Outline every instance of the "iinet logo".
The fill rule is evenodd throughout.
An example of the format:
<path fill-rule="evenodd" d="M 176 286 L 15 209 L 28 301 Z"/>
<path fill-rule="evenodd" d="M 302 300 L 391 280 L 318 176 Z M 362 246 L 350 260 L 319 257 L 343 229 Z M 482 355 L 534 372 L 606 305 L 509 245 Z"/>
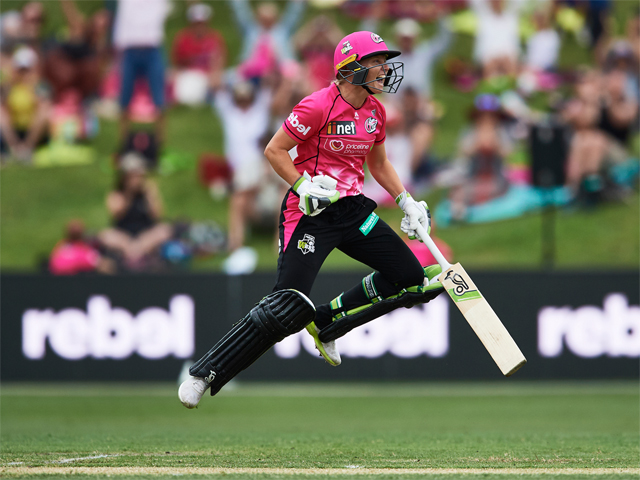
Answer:
<path fill-rule="evenodd" d="M 568 307 L 545 307 L 538 313 L 538 350 L 543 357 L 556 357 L 562 354 L 565 345 L 570 352 L 580 357 L 590 358 L 606 355 L 612 357 L 640 357 L 640 307 L 636 305 L 629 305 L 627 297 L 619 292 L 605 296 L 602 309 L 596 306 L 583 306 L 574 310 Z"/>
<path fill-rule="evenodd" d="M 448 328 L 448 297 L 439 296 L 427 304 L 407 309 L 401 308 L 353 330 L 337 341 L 338 349 L 343 357 L 359 358 L 357 357 L 374 358 L 389 354 L 402 358 L 413 358 L 421 356 L 442 357 L 447 354 L 449 345 Z M 287 338 L 275 345 L 275 353 L 279 358 L 294 358 L 300 355 L 302 349 L 314 357 L 318 357 L 313 338 L 305 330 Z"/>
<path fill-rule="evenodd" d="M 77 360 L 89 357 L 97 358 L 124 359 L 135 353 L 146 359 L 159 359 L 172 355 L 178 358 L 188 358 L 194 353 L 194 303 L 191 297 L 184 295 L 178 295 L 171 298 L 168 311 L 158 307 L 148 307 L 134 316 L 126 309 L 112 307 L 108 298 L 104 296 L 93 296 L 88 299 L 86 312 L 75 308 L 64 309 L 56 313 L 52 310 L 26 310 L 22 318 L 22 349 L 25 356 L 33 361 L 45 358 L 47 340 L 54 353 L 67 360 Z"/>

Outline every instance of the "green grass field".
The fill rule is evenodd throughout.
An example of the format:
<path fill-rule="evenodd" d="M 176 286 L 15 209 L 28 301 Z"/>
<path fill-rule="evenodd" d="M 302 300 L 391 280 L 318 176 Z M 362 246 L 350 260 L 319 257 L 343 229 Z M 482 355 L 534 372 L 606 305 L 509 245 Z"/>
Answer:
<path fill-rule="evenodd" d="M 363 474 L 378 479 L 415 478 L 491 478 L 509 479 L 518 477 L 637 479 L 640 474 L 639 387 L 637 382 L 594 382 L 522 383 L 507 381 L 496 383 L 338 384 L 238 384 L 214 397 L 204 397 L 198 410 L 187 410 L 178 403 L 175 384 L 4 385 L 2 389 L 0 477 L 70 477 L 167 478 L 178 475 L 184 477 L 276 479 L 298 477 L 329 478 L 362 478 Z"/>

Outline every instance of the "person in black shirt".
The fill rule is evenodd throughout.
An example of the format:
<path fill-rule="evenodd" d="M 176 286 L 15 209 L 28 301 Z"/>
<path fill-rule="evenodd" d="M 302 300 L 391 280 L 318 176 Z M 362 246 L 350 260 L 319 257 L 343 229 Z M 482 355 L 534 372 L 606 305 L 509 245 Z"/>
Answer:
<path fill-rule="evenodd" d="M 130 269 L 139 269 L 144 267 L 146 257 L 171 238 L 173 233 L 170 225 L 160 221 L 163 211 L 161 198 L 156 184 L 147 175 L 144 158 L 136 153 L 127 153 L 121 160 L 115 189 L 107 194 L 106 205 L 112 220 L 112 227 L 102 231 L 99 235 L 99 239 L 105 247 L 121 254 L 126 267 Z"/>

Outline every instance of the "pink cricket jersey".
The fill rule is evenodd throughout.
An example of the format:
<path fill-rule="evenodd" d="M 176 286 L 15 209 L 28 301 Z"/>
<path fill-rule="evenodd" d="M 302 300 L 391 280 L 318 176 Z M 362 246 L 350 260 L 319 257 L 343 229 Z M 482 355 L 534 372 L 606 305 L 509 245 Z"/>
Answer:
<path fill-rule="evenodd" d="M 302 100 L 283 123 L 283 130 L 298 143 L 297 150 L 298 156 L 293 162 L 301 176 L 305 170 L 312 176 L 322 174 L 330 176 L 337 180 L 337 189 L 342 197 L 361 194 L 364 180 L 364 167 L 365 157 L 374 145 L 384 142 L 386 117 L 385 108 L 372 94 L 366 99 L 362 107 L 357 109 L 345 101 L 336 85 L 332 85 L 310 95 Z"/>
<path fill-rule="evenodd" d="M 385 141 L 386 112 L 382 104 L 372 95 L 368 96 L 363 105 L 357 109 L 344 100 L 336 84 L 327 87 L 312 94 L 302 100 L 283 123 L 283 129 L 297 144 L 297 156 L 293 161 L 301 176 L 306 170 L 311 176 L 324 174 L 337 180 L 337 189 L 342 197 L 362 194 L 364 179 L 364 167 L 365 157 L 375 144 L 379 144 Z M 281 247 L 285 250 L 290 238 L 302 214 L 298 208 L 298 196 L 289 195 L 285 217 L 285 244 Z"/>

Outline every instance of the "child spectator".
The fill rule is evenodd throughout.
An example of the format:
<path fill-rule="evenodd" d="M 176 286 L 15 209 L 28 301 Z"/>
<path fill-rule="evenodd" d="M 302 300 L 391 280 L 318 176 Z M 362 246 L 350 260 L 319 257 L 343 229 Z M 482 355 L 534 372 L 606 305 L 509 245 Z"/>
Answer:
<path fill-rule="evenodd" d="M 51 110 L 50 102 L 41 84 L 41 79 L 37 69 L 38 59 L 36 52 L 29 47 L 19 47 L 12 56 L 12 72 L 10 80 L 3 88 L 2 102 L 0 108 L 0 150 L 5 154 L 9 153 L 18 160 L 29 161 L 35 148 L 46 140 Z"/>
<path fill-rule="evenodd" d="M 136 153 L 128 153 L 123 156 L 120 163 L 115 189 L 107 194 L 106 205 L 112 220 L 112 226 L 99 233 L 99 241 L 108 249 L 115 251 L 121 256 L 125 268 L 132 270 L 141 270 L 146 268 L 147 262 L 163 243 L 171 239 L 173 232 L 172 228 L 169 224 L 161 222 L 163 211 L 162 201 L 156 183 L 147 177 L 147 171 L 145 165 L 145 159 Z"/>
<path fill-rule="evenodd" d="M 65 237 L 54 248 L 50 257 L 49 264 L 49 271 L 55 275 L 73 275 L 81 273 L 95 272 L 100 273 L 114 273 L 115 269 L 112 261 L 106 258 L 101 256 L 100 252 L 84 238 L 84 224 L 81 220 L 75 219 L 68 222 L 65 229 Z"/>
<path fill-rule="evenodd" d="M 199 104 L 205 102 L 211 76 L 225 67 L 227 52 L 226 42 L 220 33 L 210 27 L 208 23 L 213 13 L 212 7 L 202 3 L 198 3 L 190 6 L 187 11 L 189 25 L 177 33 L 172 46 L 172 59 L 175 70 L 174 77 L 174 97 L 178 103 L 191 104 Z"/>

